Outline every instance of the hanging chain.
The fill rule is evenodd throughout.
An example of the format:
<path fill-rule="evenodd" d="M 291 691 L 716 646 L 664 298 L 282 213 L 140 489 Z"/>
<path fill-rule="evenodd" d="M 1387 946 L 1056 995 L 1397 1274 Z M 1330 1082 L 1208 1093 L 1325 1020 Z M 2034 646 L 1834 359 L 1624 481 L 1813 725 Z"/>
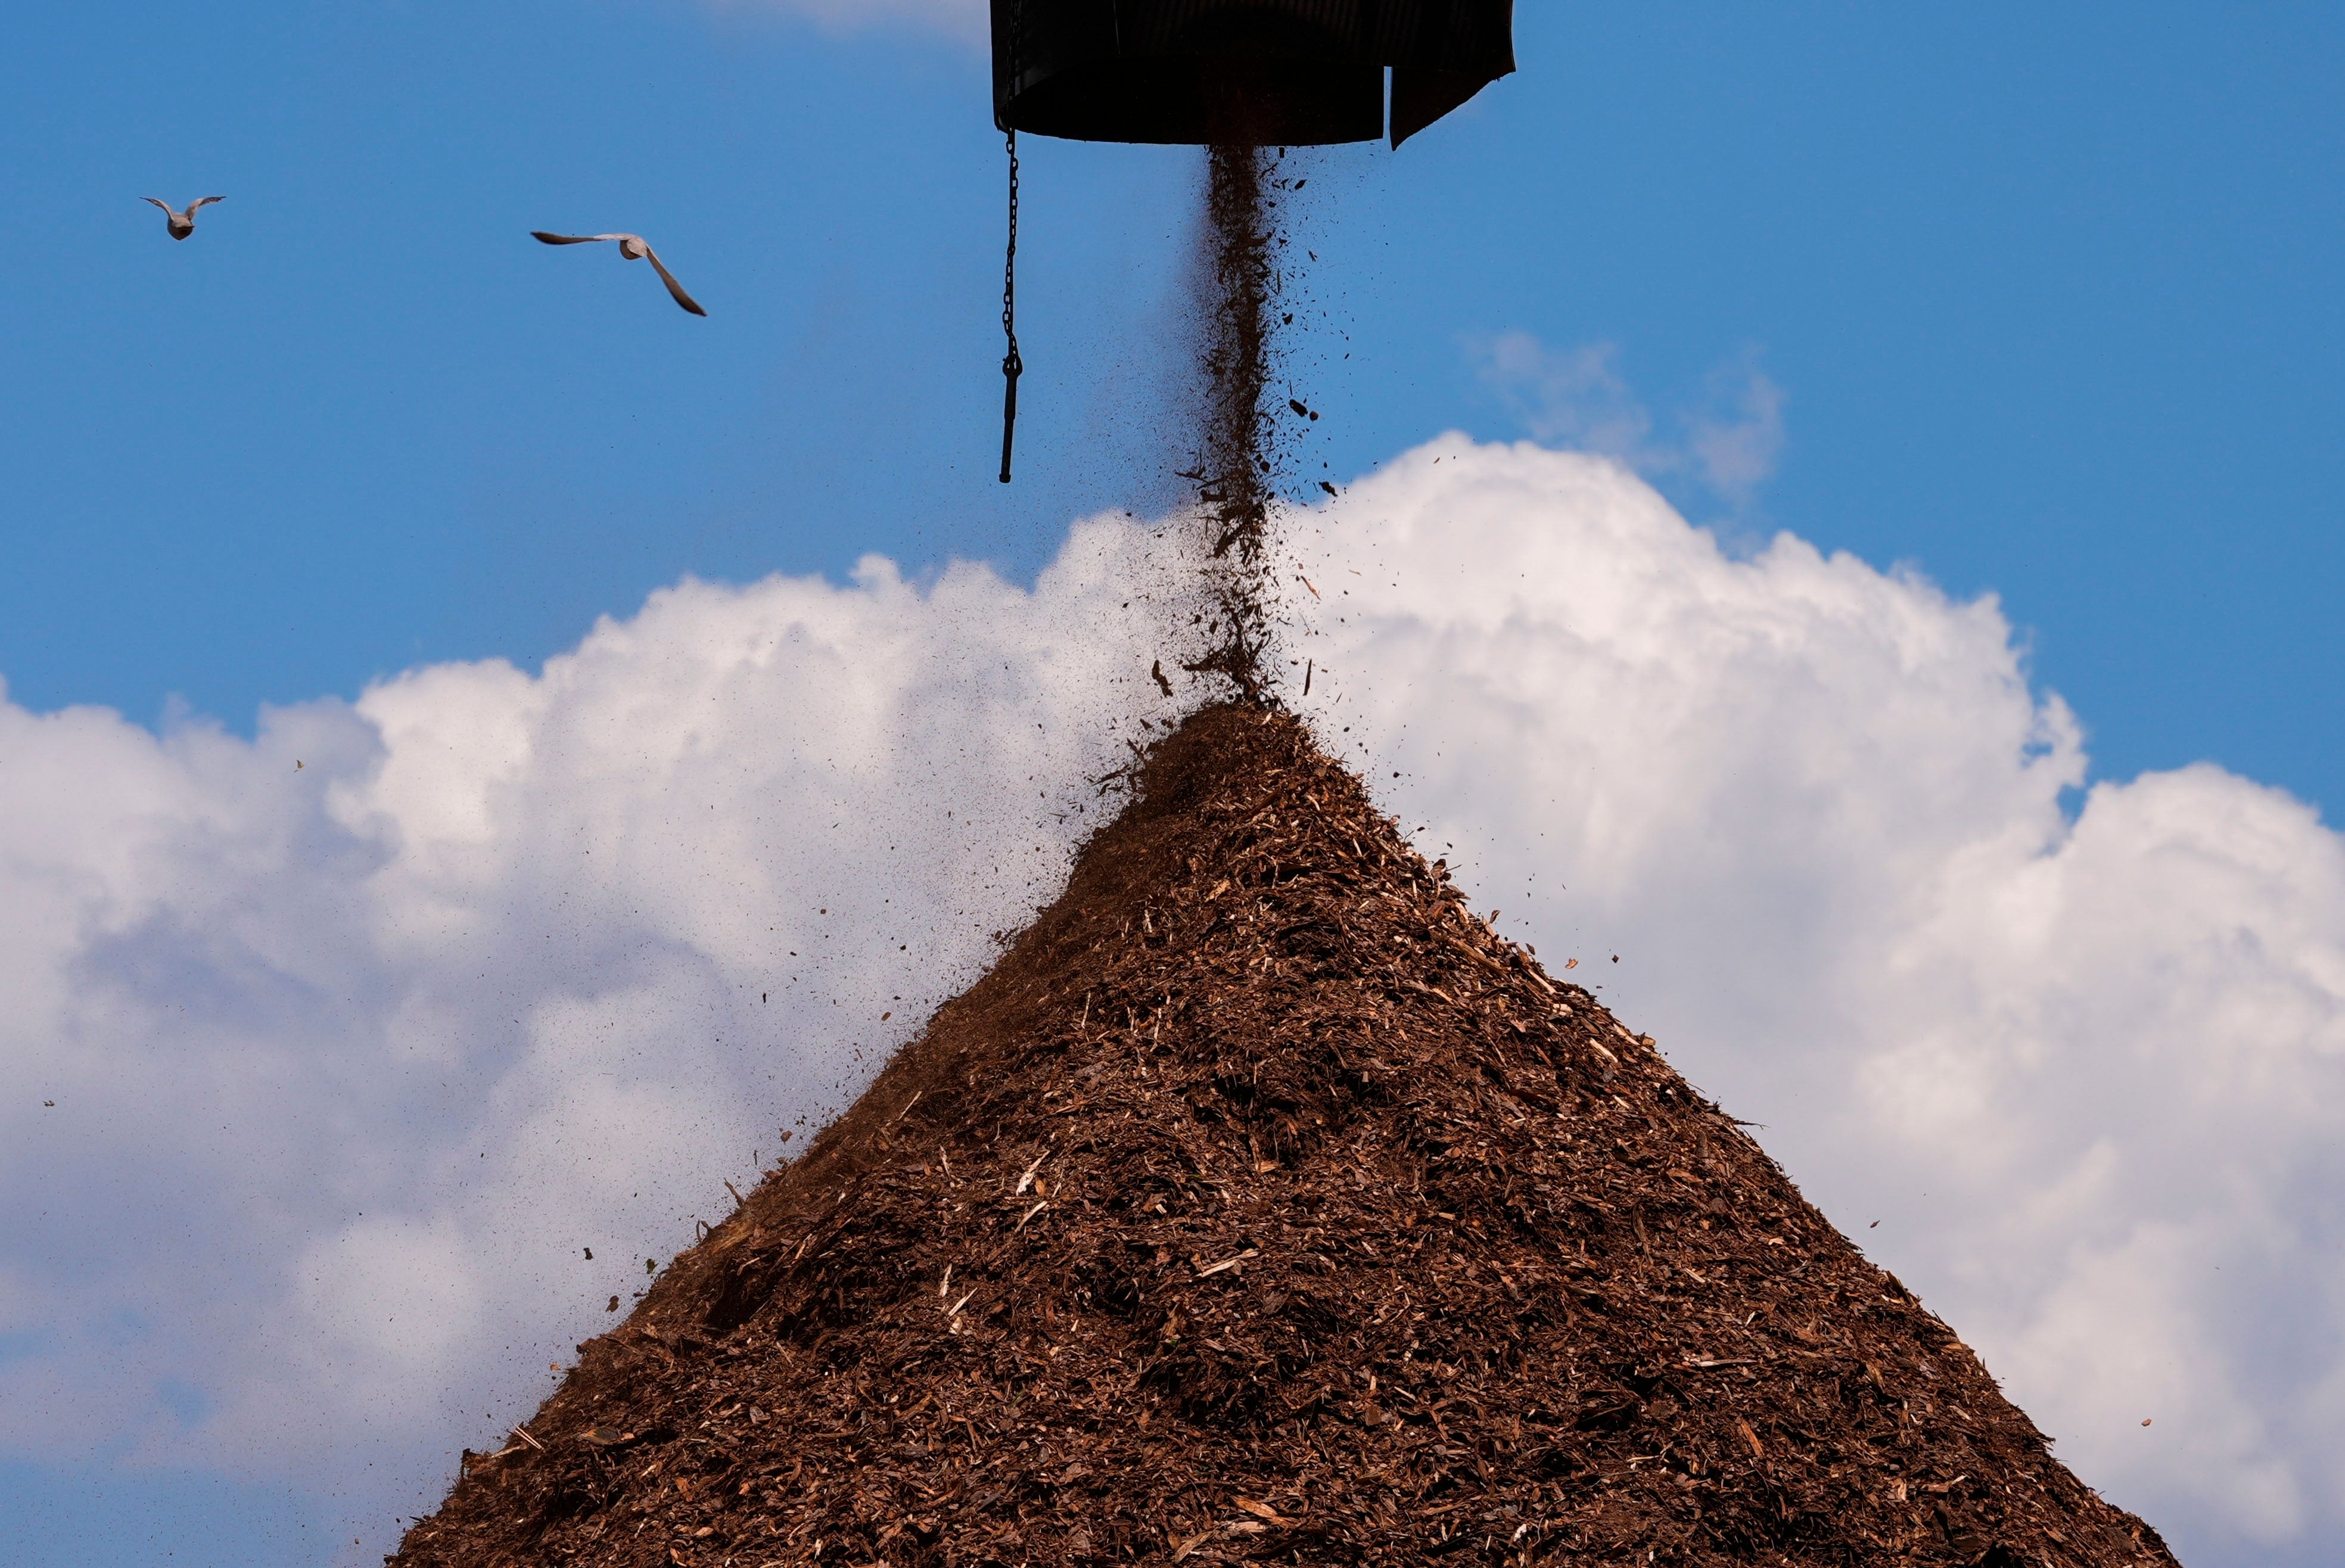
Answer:
<path fill-rule="evenodd" d="M 1001 319 L 1007 347 L 1001 366 L 1005 379 L 1002 450 L 1000 482 L 1006 484 L 1011 481 L 1011 459 L 1017 405 L 1017 381 L 1023 369 L 1015 331 L 1015 266 L 1019 209 L 1019 162 L 1016 148 L 1016 133 L 1013 127 L 1007 135 L 1010 175 L 1009 192 L 1009 234 L 1006 260 Z"/>
<path fill-rule="evenodd" d="M 1006 130 L 1006 144 L 1009 164 L 1008 205 L 1008 236 L 1001 319 L 1007 347 L 1002 364 L 1005 383 L 1001 464 L 999 479 L 1003 485 L 1011 482 L 1011 460 L 1017 405 L 1017 384 L 1023 369 L 1015 332 L 1015 275 L 1020 197 L 1020 168 L 1014 124 Z M 1017 92 L 1022 6 L 1013 3 L 1010 18 L 1010 91 L 1013 97 Z"/>

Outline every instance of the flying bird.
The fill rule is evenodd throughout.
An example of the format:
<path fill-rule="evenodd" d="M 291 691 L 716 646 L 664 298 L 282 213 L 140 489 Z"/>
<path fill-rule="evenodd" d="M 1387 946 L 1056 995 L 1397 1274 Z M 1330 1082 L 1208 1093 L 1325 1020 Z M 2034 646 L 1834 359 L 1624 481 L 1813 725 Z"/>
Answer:
<path fill-rule="evenodd" d="M 648 243 L 638 235 L 617 233 L 585 236 L 567 236 L 532 230 L 533 238 L 547 245 L 563 245 L 616 240 L 621 254 L 626 260 L 648 259 L 678 305 L 692 314 L 706 317 L 706 312 L 685 289 L 661 261 Z"/>
<path fill-rule="evenodd" d="M 204 206 L 223 201 L 223 197 L 210 196 L 194 201 L 183 211 L 173 209 L 168 203 L 154 197 L 143 197 L 167 213 L 167 228 L 171 238 L 176 240 L 185 240 L 195 231 L 197 211 Z"/>

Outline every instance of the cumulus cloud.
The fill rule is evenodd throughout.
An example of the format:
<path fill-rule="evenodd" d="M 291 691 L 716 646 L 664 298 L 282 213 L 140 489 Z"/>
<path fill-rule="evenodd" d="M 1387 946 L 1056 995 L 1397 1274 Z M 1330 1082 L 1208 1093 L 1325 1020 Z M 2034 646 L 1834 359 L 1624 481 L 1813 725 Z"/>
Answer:
<path fill-rule="evenodd" d="M 249 743 L 196 723 L 157 737 L 103 712 L 0 710 L 0 1445 L 292 1476 L 378 1518 L 429 1502 L 454 1460 L 532 1407 L 567 1353 L 781 1145 L 843 1098 L 1051 890 L 1101 805 L 1091 785 L 1171 713 L 1146 678 L 1174 582 L 1137 526 L 1085 523 L 1030 592 L 965 566 L 918 585 L 873 561 L 849 583 L 681 584 L 532 676 L 496 663 L 419 669 L 362 696 L 269 713 Z M 2345 1114 L 2345 845 L 2303 804 L 2209 765 L 2090 786 L 2076 722 L 2031 686 L 1999 609 L 1784 538 L 1737 559 L 1615 460 L 1451 438 L 1405 456 L 1331 503 L 1293 564 L 1313 580 L 1289 651 L 1318 666 L 1305 712 L 1518 935 L 1590 982 L 1761 1136 L 1835 1219 L 1952 1319 L 2088 1479 L 2216 1557 L 2269 1542 L 2316 1558 L 2344 1542 L 2345 1360 L 2330 1332 L 2345 1282 L 2335 1191 Z"/>
<path fill-rule="evenodd" d="M 195 724 L 158 737 L 94 709 L 40 715 L 0 703 L 0 1057 L 10 1089 L 0 1130 L 0 1446 L 42 1458 L 128 1452 L 132 1461 L 293 1475 L 373 1522 L 429 1500 L 462 1444 L 492 1444 L 567 1355 L 729 1199 L 852 1090 L 1052 887 L 1143 716 L 1170 714 L 1146 675 L 1162 592 L 1135 528 L 1081 529 L 1031 592 L 966 566 L 919 588 L 874 560 L 847 586 L 777 579 L 739 589 L 687 582 L 530 677 L 500 662 L 421 669 L 341 703 L 269 712 L 250 743 Z"/>
<path fill-rule="evenodd" d="M 1352 725 L 1396 804 L 1552 963 L 1569 957 L 1695 1079 L 1744 1118 L 1828 1213 L 1954 1321 L 2087 1479 L 2219 1558 L 2293 1541 L 2314 1562 L 2342 1545 L 2345 1356 L 2332 1332 L 2345 1283 L 2345 1219 L 2332 1199 L 2345 1175 L 2345 844 L 2302 803 L 2208 764 L 2090 787 L 2076 723 L 2056 696 L 2035 694 L 1995 602 L 1952 602 L 1925 582 L 1784 537 L 1737 560 L 1615 467 L 1528 447 L 1473 449 L 1459 439 L 1415 452 L 1346 495 L 1303 571 L 1344 586 L 1310 640 L 1326 722 Z"/>

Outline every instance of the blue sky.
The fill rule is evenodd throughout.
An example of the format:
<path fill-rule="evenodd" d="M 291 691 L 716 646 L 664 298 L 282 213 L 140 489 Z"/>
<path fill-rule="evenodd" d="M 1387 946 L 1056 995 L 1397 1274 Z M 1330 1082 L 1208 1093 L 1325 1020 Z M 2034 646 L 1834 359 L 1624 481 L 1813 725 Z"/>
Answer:
<path fill-rule="evenodd" d="M 1005 494 L 990 482 L 1000 167 L 976 53 L 911 24 L 838 36 L 756 4 L 418 4 L 15 7 L 0 56 L 0 189 L 18 238 L 0 260 L 0 473 L 10 570 L 0 582 L 0 673 L 36 709 L 97 701 L 153 723 L 171 695 L 242 728 L 260 703 L 343 692 L 418 661 L 500 653 L 531 663 L 677 575 L 844 569 L 868 549 L 919 566 L 966 554 L 1030 572 L 1074 511 L 1161 494 L 1161 377 L 1193 159 L 1164 149 L 1029 147 L 1024 480 Z M 2097 766 L 2117 774 L 2210 756 L 2326 804 L 2345 782 L 2330 713 L 2345 671 L 2327 612 L 2340 562 L 2345 119 L 2336 102 L 2345 19 L 2308 7 L 1966 8 L 1525 6 L 1518 76 L 1405 153 L 1329 153 L 1315 285 L 1350 339 L 1306 372 L 1335 470 L 1359 471 L 1440 428 L 1517 434 L 1467 346 L 1518 329 L 1558 349 L 1610 342 L 1624 379 L 1658 411 L 1700 401 L 1711 371 L 1751 353 L 1787 397 L 1781 470 L 1740 522 L 1921 567 L 1958 594 L 1994 589 L 2032 638 L 2037 674 L 2088 716 Z M 544 225 L 645 231 L 714 312 L 691 321 L 608 254 L 542 251 L 523 232 Z M 139 196 L 218 194 L 197 241 L 175 247 Z"/>
<path fill-rule="evenodd" d="M 970 556 L 1026 579 L 1054 556 L 1076 514 L 1165 501 L 1194 154 L 1029 142 L 1020 319 L 1027 365 L 1019 484 L 995 485 L 1001 162 L 980 54 L 914 22 L 841 34 L 760 4 L 100 4 L 0 15 L 0 678 L 33 711 L 100 703 L 151 725 L 185 708 L 249 733 L 260 705 L 345 695 L 411 665 L 501 655 L 530 669 L 685 572 L 740 582 L 775 572 L 842 573 L 873 550 L 919 573 Z M 1761 372 L 1783 398 L 1781 455 L 1748 497 L 1656 471 L 1688 515 L 1748 550 L 1778 528 L 2004 602 L 2045 685 L 2083 716 L 2095 774 L 2117 778 L 2206 758 L 2328 808 L 2345 799 L 2333 596 L 2344 561 L 2345 17 L 2316 7 L 1919 7 L 1524 5 L 1519 74 L 1409 147 L 1315 154 L 1311 289 L 1325 323 L 1296 359 L 1297 388 L 1325 411 L 1311 458 L 1347 479 L 1450 427 L 1487 439 L 1526 434 L 1526 404 L 1489 375 L 1488 344 L 1524 332 L 1558 356 L 1599 344 L 1665 445 Z M 0 1542 L 36 1561 L 315 1562 L 337 1504 L 273 1485 L 142 1471 L 97 1458 L 0 1466 Z M 531 228 L 643 231 L 712 313 L 693 320 L 608 251 L 543 249 Z M 217 194 L 193 241 L 175 246 L 143 197 Z"/>

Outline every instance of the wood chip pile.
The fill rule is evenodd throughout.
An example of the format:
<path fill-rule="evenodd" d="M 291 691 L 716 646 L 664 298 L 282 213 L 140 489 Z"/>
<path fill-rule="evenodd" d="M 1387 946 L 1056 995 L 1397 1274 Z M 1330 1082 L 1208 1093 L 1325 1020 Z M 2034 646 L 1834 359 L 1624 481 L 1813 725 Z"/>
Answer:
<path fill-rule="evenodd" d="M 1133 805 L 1089 845 L 1064 895 L 885 1070 L 858 1105 L 662 1277 L 622 1328 L 584 1346 L 565 1383 L 501 1454 L 472 1456 L 442 1511 L 415 1524 L 392 1562 L 406 1565 L 1043 1564 L 1223 1563 L 2148 1565 L 2173 1563 L 2156 1533 L 2082 1486 L 1954 1334 L 1831 1228 L 1750 1138 L 1593 999 L 1492 933 L 1292 718 L 1248 707 L 1203 712 L 1152 754 Z"/>

